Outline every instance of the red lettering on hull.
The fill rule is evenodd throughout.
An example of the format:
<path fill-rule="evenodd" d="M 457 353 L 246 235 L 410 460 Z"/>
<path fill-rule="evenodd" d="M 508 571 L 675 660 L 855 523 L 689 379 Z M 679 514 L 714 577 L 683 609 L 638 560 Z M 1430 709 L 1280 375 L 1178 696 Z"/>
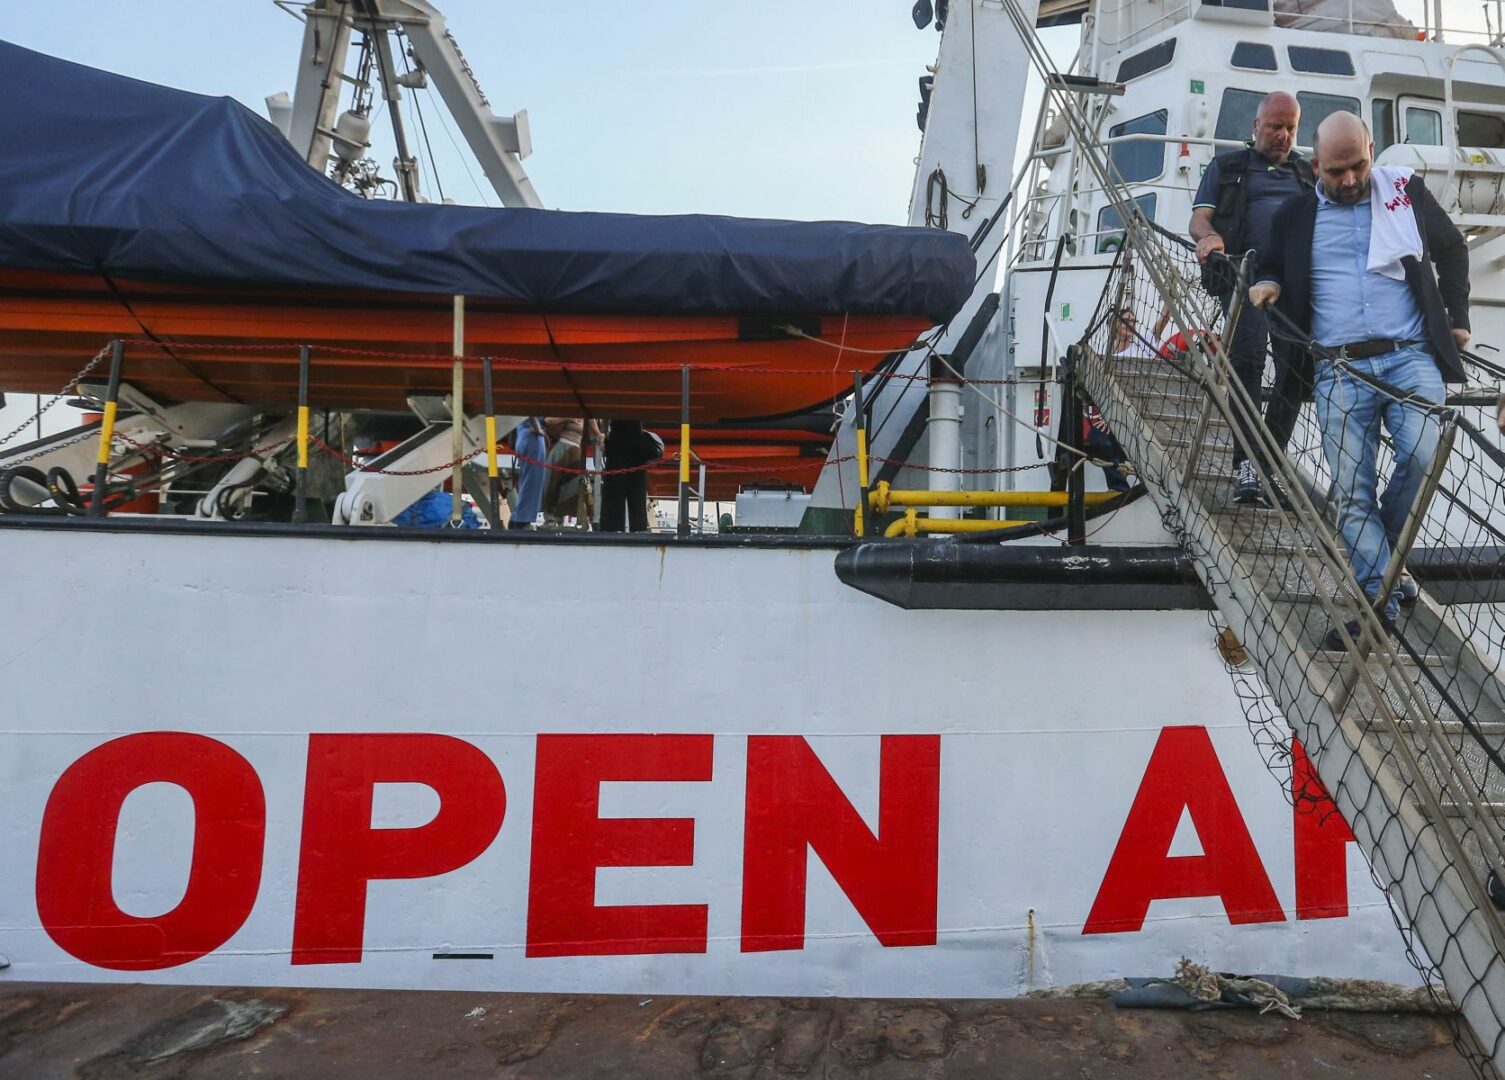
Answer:
<path fill-rule="evenodd" d="M 504 818 L 506 798 L 502 779 L 491 760 L 474 745 L 446 735 L 416 734 L 310 735 L 292 955 L 292 964 L 355 963 L 361 961 L 368 883 L 373 880 L 425 878 L 457 870 L 478 857 L 495 839 Z M 431 821 L 417 828 L 371 828 L 374 788 L 377 783 L 418 783 L 438 793 L 441 808 Z"/>
<path fill-rule="evenodd" d="M 1161 899 L 1216 896 L 1221 900 L 1231 924 L 1284 921 L 1284 915 L 1204 727 L 1168 727 L 1161 732 L 1082 933 L 1091 934 L 1141 930 L 1150 902 Z M 1168 854 L 1183 810 L 1189 815 L 1203 849 L 1202 856 L 1172 856 Z"/>
<path fill-rule="evenodd" d="M 607 781 L 709 781 L 712 776 L 713 739 L 712 735 L 551 734 L 538 736 L 535 775 L 533 836 L 530 867 L 526 956 L 535 957 L 705 952 L 707 943 L 708 909 L 706 905 L 595 905 L 596 868 L 632 866 L 690 866 L 694 860 L 694 819 L 603 819 L 599 816 L 600 784 Z"/>
<path fill-rule="evenodd" d="M 877 835 L 870 830 L 802 736 L 751 736 L 748 741 L 741 950 L 752 952 L 803 948 L 805 932 L 807 848 L 814 850 L 882 945 L 893 947 L 935 944 L 937 935 L 940 736 L 882 736 Z"/>
<path fill-rule="evenodd" d="M 1355 837 L 1314 770 L 1300 742 L 1292 740 L 1292 780 L 1296 907 L 1297 919 L 1306 920 L 1345 917 L 1348 913 L 1347 872 L 1347 846 Z"/>
<path fill-rule="evenodd" d="M 51 791 L 42 819 L 36 878 L 36 902 L 42 925 L 55 942 L 74 957 L 98 967 L 126 971 L 159 970 L 187 963 L 219 948 L 242 926 L 254 906 L 261 878 L 266 806 L 260 782 L 251 764 L 225 744 L 197 734 L 152 731 L 114 739 L 81 756 L 61 776 Z M 170 783 L 185 789 L 194 803 L 194 836 L 188 884 L 182 900 L 170 912 L 150 918 L 127 915 L 113 897 L 113 867 L 120 811 L 128 794 L 150 783 Z"/>

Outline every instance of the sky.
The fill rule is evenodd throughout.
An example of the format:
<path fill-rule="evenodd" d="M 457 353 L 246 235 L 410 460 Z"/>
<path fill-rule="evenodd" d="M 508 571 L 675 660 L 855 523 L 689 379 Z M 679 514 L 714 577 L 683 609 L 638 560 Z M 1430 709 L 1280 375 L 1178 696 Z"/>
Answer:
<path fill-rule="evenodd" d="M 552 0 L 436 0 L 497 114 L 528 109 L 535 152 L 523 163 L 546 206 L 649 213 L 705 212 L 803 219 L 839 218 L 892 224 L 904 221 L 920 135 L 914 120 L 918 78 L 935 58 L 939 34 L 913 27 L 909 0 L 764 0 L 753 3 L 712 3 L 705 0 Z M 90 65 L 198 92 L 231 95 L 265 116 L 265 96 L 294 86 L 303 25 L 269 0 L 11 0 L 0 3 L 0 38 Z M 430 144 L 445 195 L 465 203 L 496 202 L 494 195 L 436 108 L 426 108 Z M 1446 21 L 1483 30 L 1484 6 L 1476 0 L 1445 0 Z M 1045 31 L 1046 43 L 1062 61 L 1075 49 L 1075 27 Z M 387 123 L 378 116 L 376 157 L 391 176 Z M 1397 0 L 1402 12 L 1420 24 L 1424 0 Z M 1026 102 L 1029 116 L 1038 100 L 1037 86 Z M 419 105 L 438 101 L 426 90 Z"/>
<path fill-rule="evenodd" d="M 752 5 L 671 0 L 519 2 L 515 0 L 438 0 L 438 5 L 497 114 L 528 110 L 535 153 L 523 163 L 546 206 L 653 213 L 708 212 L 755 216 L 903 222 L 919 143 L 916 81 L 936 55 L 939 34 L 914 28 L 907 0 L 762 0 Z M 303 27 L 268 0 L 49 0 L 44 4 L 0 4 L 0 38 L 68 59 L 197 92 L 231 95 L 265 116 L 264 96 L 293 87 Z M 468 204 L 496 199 L 473 164 L 469 177 L 436 118 L 438 108 L 424 111 L 445 194 Z M 391 176 L 389 149 L 382 170 Z"/>

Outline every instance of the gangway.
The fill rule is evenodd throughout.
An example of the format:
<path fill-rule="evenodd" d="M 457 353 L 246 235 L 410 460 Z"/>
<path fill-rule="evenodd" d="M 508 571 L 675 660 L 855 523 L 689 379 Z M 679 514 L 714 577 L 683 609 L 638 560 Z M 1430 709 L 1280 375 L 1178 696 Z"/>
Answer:
<path fill-rule="evenodd" d="M 1065 360 L 1119 440 L 1171 534 L 1180 541 L 1224 623 L 1242 645 L 1270 696 L 1305 751 L 1363 851 L 1424 978 L 1454 1003 L 1469 1025 L 1459 1044 L 1483 1076 L 1505 1064 L 1505 781 L 1505 685 L 1498 676 L 1505 631 L 1491 617 L 1446 610 L 1423 594 L 1392 636 L 1365 599 L 1336 532 L 1323 465 L 1314 455 L 1295 461 L 1279 450 L 1232 370 L 1216 332 L 1223 313 L 1199 288 L 1192 253 L 1142 218 L 1072 95 L 1052 89 L 1086 167 L 1109 194 L 1125 222 L 1125 238 L 1090 329 Z M 1379 593 L 1387 596 L 1412 541 L 1483 551 L 1477 576 L 1491 582 L 1498 577 L 1500 528 L 1492 517 L 1505 457 L 1455 407 L 1419 406 L 1440 430 L 1440 444 Z M 1182 360 L 1114 354 L 1116 315 L 1134 309 L 1141 324 L 1166 310 L 1191 348 Z M 1231 456 L 1237 444 L 1255 461 L 1266 460 L 1284 492 L 1265 482 L 1271 509 L 1255 509 L 1232 502 Z M 1015 0 L 1002 2 L 1046 83 L 1055 73 L 1029 18 Z M 1336 626 L 1342 647 L 1331 650 L 1328 632 Z"/>

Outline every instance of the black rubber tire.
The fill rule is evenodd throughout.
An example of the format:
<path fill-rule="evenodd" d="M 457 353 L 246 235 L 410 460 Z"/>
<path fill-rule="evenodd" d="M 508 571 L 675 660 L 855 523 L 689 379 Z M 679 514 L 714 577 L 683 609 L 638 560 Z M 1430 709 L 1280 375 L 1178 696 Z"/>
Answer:
<path fill-rule="evenodd" d="M 35 467 L 24 465 L 16 465 L 0 471 L 0 512 L 12 513 L 55 514 L 62 512 L 59 508 L 43 506 L 39 504 L 19 501 L 12 494 L 13 483 L 18 480 L 25 480 L 45 490 L 50 490 L 47 475 Z"/>

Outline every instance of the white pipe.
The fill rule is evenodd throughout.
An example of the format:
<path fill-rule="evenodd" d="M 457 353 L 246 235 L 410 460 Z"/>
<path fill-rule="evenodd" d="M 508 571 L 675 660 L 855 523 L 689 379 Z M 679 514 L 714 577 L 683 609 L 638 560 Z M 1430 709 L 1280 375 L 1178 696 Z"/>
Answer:
<path fill-rule="evenodd" d="M 933 491 L 962 491 L 961 469 L 962 461 L 961 428 L 962 424 L 961 383 L 939 363 L 933 361 L 929 389 L 929 416 L 927 429 L 930 467 L 929 489 Z M 934 518 L 956 519 L 960 517 L 960 507 L 932 507 L 929 515 Z"/>

